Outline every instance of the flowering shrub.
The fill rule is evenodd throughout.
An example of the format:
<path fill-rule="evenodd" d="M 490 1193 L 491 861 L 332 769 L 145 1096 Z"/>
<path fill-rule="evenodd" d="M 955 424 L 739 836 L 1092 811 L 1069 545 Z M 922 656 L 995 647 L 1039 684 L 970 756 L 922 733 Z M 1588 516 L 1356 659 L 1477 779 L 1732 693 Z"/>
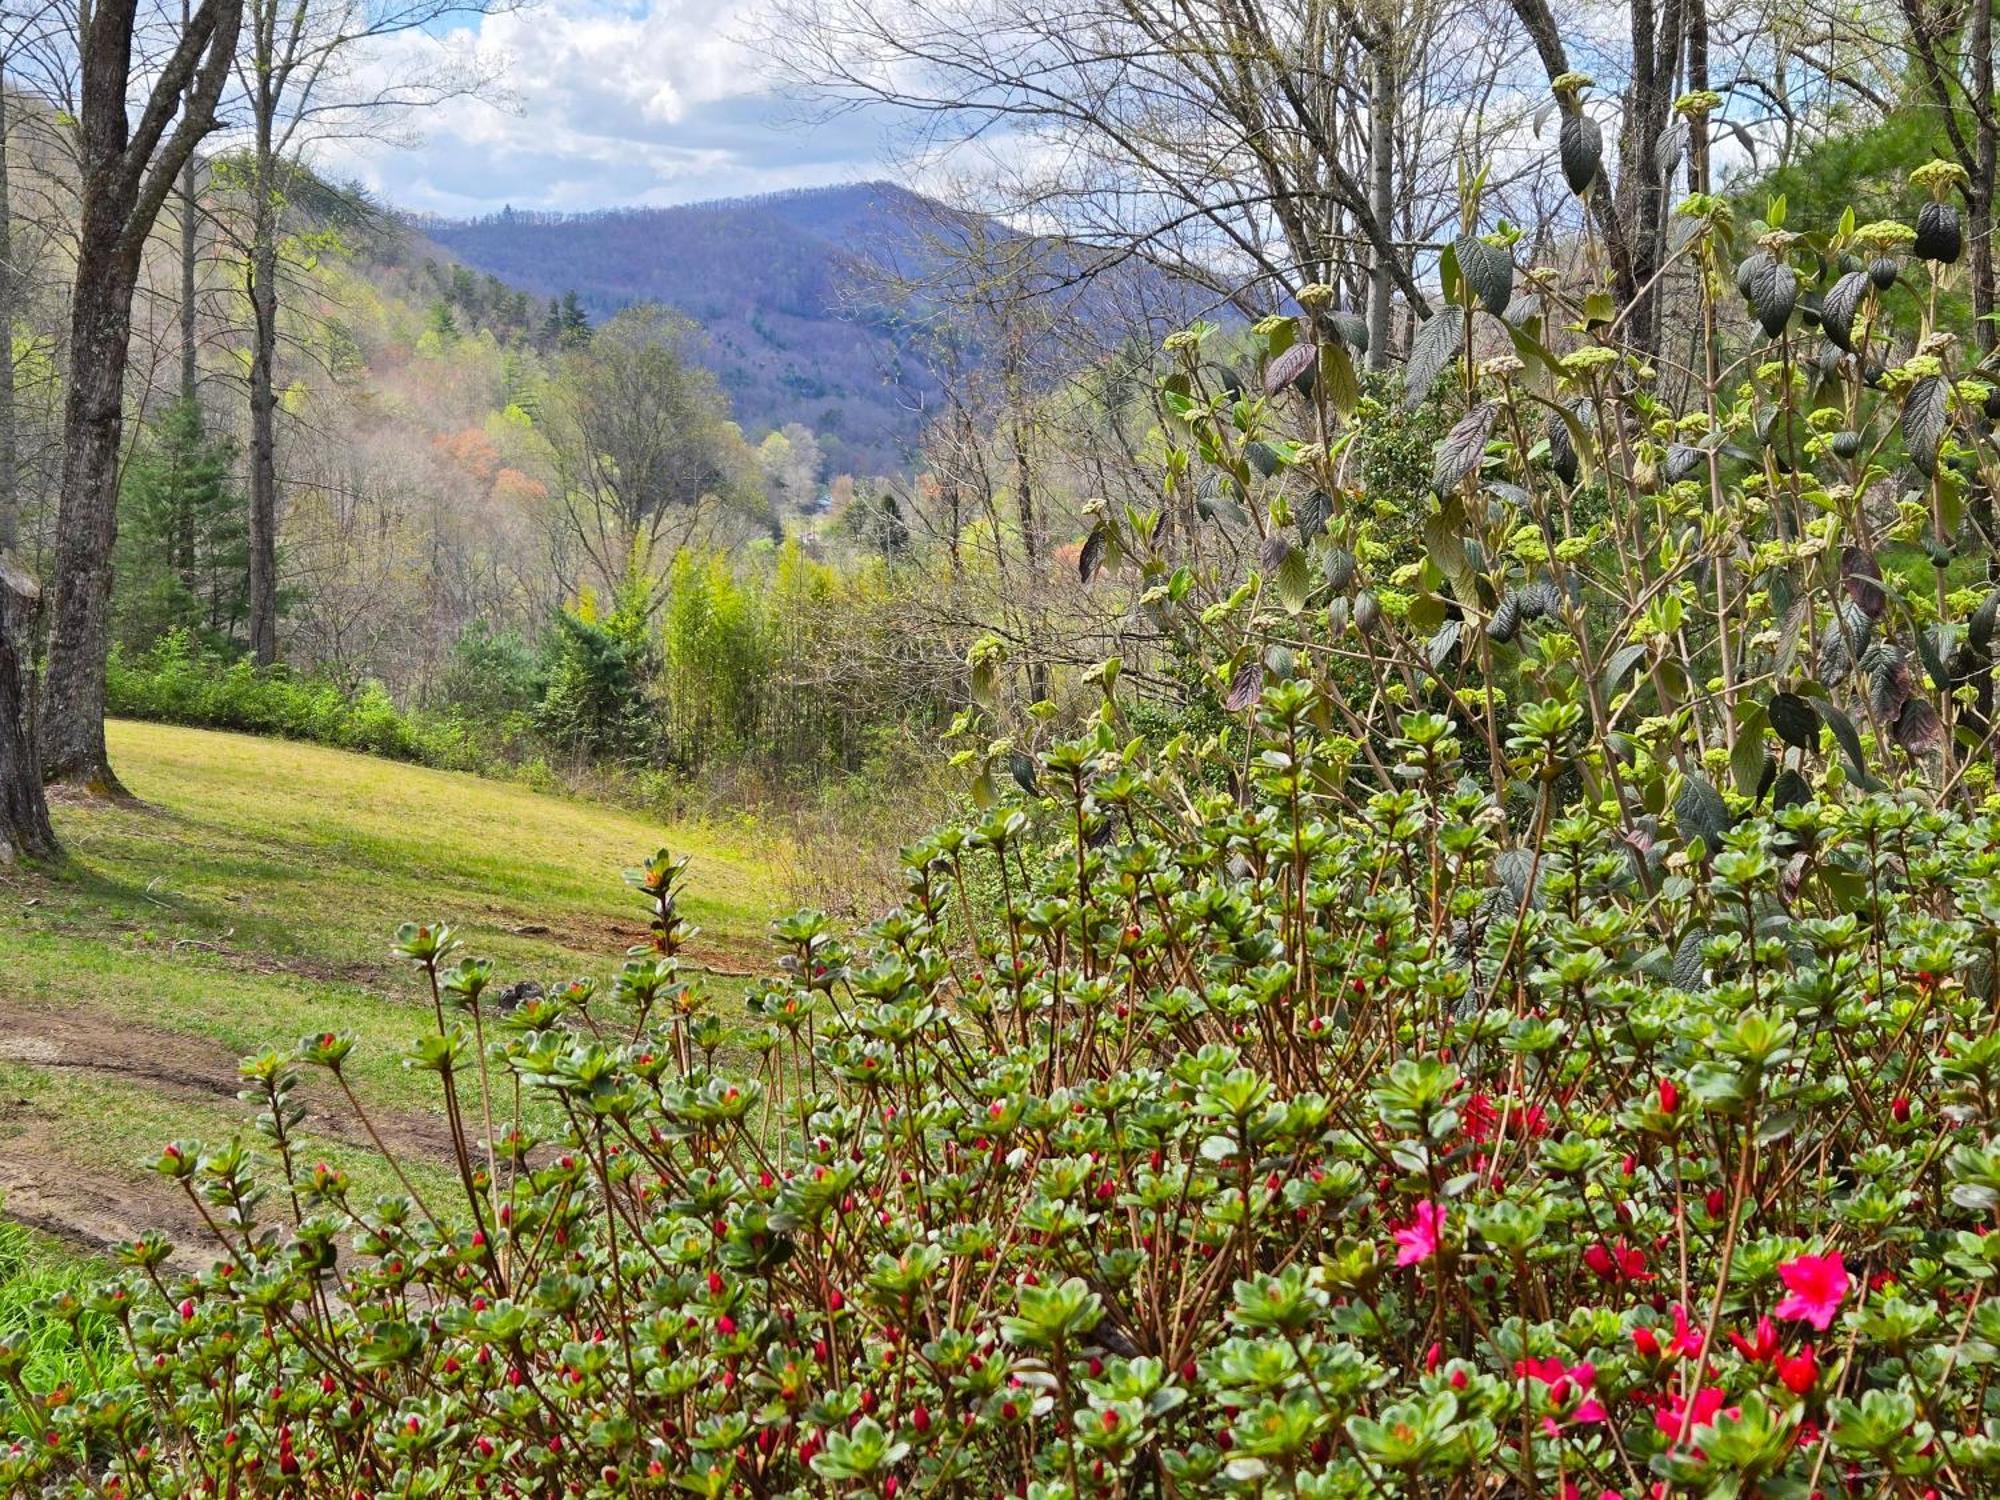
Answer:
<path fill-rule="evenodd" d="M 908 850 L 906 904 L 853 939 L 811 913 L 778 923 L 779 978 L 727 1006 L 680 967 L 682 862 L 661 855 L 633 875 L 654 933 L 605 986 L 585 980 L 523 1001 L 438 924 L 401 931 L 429 1021 L 406 1061 L 436 1076 L 455 1145 L 441 1179 L 402 1163 L 407 1192 L 375 1201 L 299 1149 L 297 1087 L 312 1069 L 342 1079 L 352 1040 L 330 1032 L 242 1065 L 260 1142 L 165 1146 L 157 1163 L 212 1225 L 221 1257 L 199 1276 L 172 1275 L 160 1236 L 127 1247 L 128 1275 L 54 1310 L 115 1320 L 126 1356 L 91 1389 L 30 1391 L 14 1351 L 0 1356 L 14 1404 L 0 1478 L 13 1493 L 125 1495 L 1246 1495 L 1969 1494 L 2000 1483 L 1989 1376 L 2000 1351 L 1993 1102 L 2000 1064 L 1991 985 L 2000 938 L 2000 811 L 1941 812 L 1879 794 L 1627 838 L 1607 811 L 1553 815 L 1532 852 L 1506 846 L 1490 794 L 1472 788 L 1446 720 L 1413 714 L 1384 749 L 1401 781 L 1350 818 L 1319 815 L 1315 688 L 1273 682 L 1256 705 L 1241 797 L 1215 789 L 1210 748 L 1121 744 L 1116 713 L 1024 767 L 1037 789 Z M 1549 780 L 1574 748 L 1575 716 L 1532 704 L 1511 734 L 1513 774 Z M 960 892 L 998 885 L 999 905 L 966 910 Z"/>

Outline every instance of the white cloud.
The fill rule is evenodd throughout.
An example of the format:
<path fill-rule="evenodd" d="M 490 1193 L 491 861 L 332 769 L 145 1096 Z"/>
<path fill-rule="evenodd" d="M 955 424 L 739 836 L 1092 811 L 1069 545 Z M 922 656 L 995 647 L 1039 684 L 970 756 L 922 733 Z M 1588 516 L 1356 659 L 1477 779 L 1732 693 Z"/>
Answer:
<path fill-rule="evenodd" d="M 800 129 L 797 109 L 776 90 L 767 65 L 737 38 L 758 34 L 753 0 L 657 0 L 638 10 L 596 0 L 547 0 L 535 7 L 493 16 L 444 37 L 402 37 L 356 64 L 361 83 L 429 66 L 424 52 L 442 45 L 465 48 L 498 69 L 506 100 L 459 98 L 410 117 L 402 133 L 416 142 L 331 141 L 319 151 L 322 168 L 360 181 L 397 207 L 459 214 L 518 207 L 576 210 L 631 204 L 666 204 L 857 180 L 880 171 L 881 124 L 860 114 Z"/>

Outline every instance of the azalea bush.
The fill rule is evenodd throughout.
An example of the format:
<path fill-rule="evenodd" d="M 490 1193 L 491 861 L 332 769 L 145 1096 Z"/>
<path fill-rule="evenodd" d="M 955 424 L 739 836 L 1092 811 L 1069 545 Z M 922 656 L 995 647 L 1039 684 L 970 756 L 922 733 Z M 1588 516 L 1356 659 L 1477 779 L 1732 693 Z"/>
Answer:
<path fill-rule="evenodd" d="M 1769 815 L 1625 835 L 1613 804 L 1553 815 L 1532 850 L 1517 845 L 1446 718 L 1412 714 L 1388 749 L 1399 781 L 1352 816 L 1323 813 L 1317 689 L 1298 676 L 1266 685 L 1248 721 L 1241 795 L 1218 789 L 1202 746 L 1127 740 L 1113 699 L 1090 732 L 1034 757 L 1030 792 L 907 850 L 905 904 L 857 935 L 809 913 L 777 924 L 774 979 L 726 1001 L 681 967 L 683 862 L 661 855 L 631 876 L 653 935 L 612 974 L 524 999 L 439 923 L 406 926 L 396 941 L 425 1024 L 406 1061 L 435 1077 L 454 1149 L 387 1198 L 363 1195 L 297 1138 L 306 1076 L 341 1091 L 353 1041 L 329 1031 L 242 1065 L 256 1130 L 228 1144 L 165 1143 L 156 1165 L 213 1228 L 215 1264 L 180 1276 L 158 1235 L 125 1248 L 126 1275 L 51 1311 L 112 1322 L 122 1354 L 89 1385 L 34 1389 L 15 1349 L 0 1354 L 13 1432 L 0 1477 L 12 1492 L 112 1495 L 1283 1495 L 1972 1494 L 2000 1482 L 2000 1307 L 1987 1296 L 2000 1256 L 1993 963 L 2000 946 L 2000 809 L 1942 811 L 1886 794 L 1810 800 Z M 1573 704 L 1530 704 L 1509 728 L 1510 774 L 1551 784 L 1585 743 Z"/>

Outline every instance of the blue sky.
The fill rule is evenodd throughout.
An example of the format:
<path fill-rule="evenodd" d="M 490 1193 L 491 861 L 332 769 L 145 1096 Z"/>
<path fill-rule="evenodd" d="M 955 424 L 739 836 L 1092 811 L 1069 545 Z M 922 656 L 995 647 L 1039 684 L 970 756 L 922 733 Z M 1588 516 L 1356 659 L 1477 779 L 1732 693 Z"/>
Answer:
<path fill-rule="evenodd" d="M 595 0 L 544 0 L 530 8 L 492 16 L 450 38 L 501 69 L 506 99 L 462 99 L 425 111 L 407 122 L 414 141 L 328 147 L 323 165 L 343 175 L 354 176 L 399 208 L 471 215 L 506 206 L 578 210 L 630 204 L 668 204 L 857 180 L 884 175 L 885 123 L 878 117 L 852 115 L 804 124 L 800 104 L 775 91 L 768 66 L 744 40 L 758 31 L 745 0 L 652 0 L 634 6 Z M 435 38 L 410 37 L 363 65 L 367 72 L 417 63 L 410 50 L 437 46 Z"/>

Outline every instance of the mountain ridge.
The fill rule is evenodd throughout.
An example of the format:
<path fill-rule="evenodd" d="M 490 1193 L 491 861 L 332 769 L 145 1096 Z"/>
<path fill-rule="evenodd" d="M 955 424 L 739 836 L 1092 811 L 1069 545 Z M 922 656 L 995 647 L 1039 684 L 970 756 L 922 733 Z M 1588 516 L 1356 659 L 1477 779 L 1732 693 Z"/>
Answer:
<path fill-rule="evenodd" d="M 869 291 L 879 269 L 920 250 L 925 230 L 956 217 L 947 207 L 890 182 L 869 182 L 659 208 L 634 207 L 557 214 L 511 209 L 473 219 L 408 216 L 414 230 L 466 265 L 545 299 L 573 292 L 595 320 L 640 302 L 662 302 L 694 320 L 706 333 L 706 356 L 751 438 L 789 422 L 802 421 L 820 435 L 835 469 L 890 473 L 907 466 L 937 386 L 913 348 L 913 330 Z"/>

